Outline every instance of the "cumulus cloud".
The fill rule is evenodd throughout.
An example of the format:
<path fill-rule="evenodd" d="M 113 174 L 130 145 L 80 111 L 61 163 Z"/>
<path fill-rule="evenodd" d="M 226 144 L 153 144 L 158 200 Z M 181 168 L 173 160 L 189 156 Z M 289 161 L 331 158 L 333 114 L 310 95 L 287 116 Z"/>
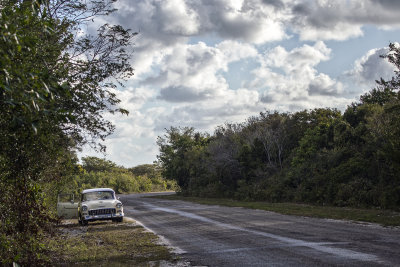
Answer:
<path fill-rule="evenodd" d="M 118 125 L 115 132 L 108 138 L 112 139 L 137 138 L 150 135 L 154 126 L 154 117 L 149 115 L 144 107 L 146 103 L 155 98 L 155 93 L 152 89 L 144 87 L 138 87 L 136 88 L 128 88 L 125 90 L 114 90 L 114 92 L 121 101 L 120 106 L 129 111 L 129 116 L 121 114 L 105 114 L 105 118 L 111 121 L 116 125 Z"/>
<path fill-rule="evenodd" d="M 169 1 L 152 2 L 154 3 L 158 3 L 154 5 L 160 20 L 164 22 L 169 22 L 164 24 L 160 24 L 160 30 L 165 33 L 173 35 L 184 36 L 192 35 L 198 33 L 200 26 L 200 19 L 198 15 L 185 1 L 181 0 L 171 0 Z"/>
<path fill-rule="evenodd" d="M 396 0 L 376 0 L 376 2 L 383 6 L 385 8 L 391 9 L 400 10 L 400 2 Z"/>
<path fill-rule="evenodd" d="M 343 40 L 363 35 L 363 25 L 374 25 L 387 28 L 395 28 L 400 26 L 400 18 L 397 11 L 399 6 L 397 1 L 385 0 L 353 0 L 349 1 L 335 0 L 294 0 L 200 0 L 196 1 L 182 0 L 169 0 L 165 1 L 155 0 L 120 0 L 114 6 L 119 10 L 112 18 L 112 22 L 122 25 L 140 33 L 135 42 L 134 64 L 137 77 L 143 77 L 149 72 L 157 69 L 164 56 L 181 44 L 186 44 L 194 37 L 212 37 L 218 40 L 232 40 L 259 45 L 275 41 L 281 41 L 291 37 L 291 33 L 297 33 L 301 40 Z"/>
<path fill-rule="evenodd" d="M 332 79 L 327 75 L 323 73 L 321 73 L 318 75 L 312 80 L 310 82 L 307 89 L 309 95 L 334 95 L 332 96 L 338 95 L 343 92 L 343 85 L 339 82 L 335 81 Z"/>
<path fill-rule="evenodd" d="M 336 97 L 343 91 L 343 85 L 326 74 L 317 72 L 316 67 L 321 61 L 325 61 L 330 58 L 331 50 L 321 41 L 316 43 L 312 46 L 306 45 L 288 51 L 279 45 L 266 53 L 260 60 L 260 67 L 253 71 L 255 79 L 249 83 L 249 87 L 257 89 L 262 92 L 260 99 L 263 102 L 271 106 L 276 104 L 276 109 L 308 108 L 311 106 L 329 106 L 328 100 L 327 96 Z"/>
<path fill-rule="evenodd" d="M 168 86 L 161 90 L 159 98 L 165 100 L 169 102 L 195 102 L 205 100 L 214 96 L 216 92 L 217 88 L 201 88 L 201 90 L 197 90 L 198 88 L 189 87 L 183 86 Z"/>
<path fill-rule="evenodd" d="M 394 76 L 394 66 L 385 59 L 379 57 L 388 53 L 388 48 L 381 48 L 379 49 L 373 49 L 368 51 L 364 56 L 360 58 L 355 61 L 353 69 L 345 73 L 345 75 L 358 85 L 363 86 L 370 88 L 370 87 L 375 85 L 375 81 L 381 78 L 387 80 Z"/>
<path fill-rule="evenodd" d="M 114 16 L 114 22 L 118 23 L 141 33 L 142 37 L 138 39 L 136 49 L 140 51 L 156 51 L 163 48 L 173 46 L 178 43 L 186 42 L 188 37 L 214 35 L 222 39 L 238 40 L 255 44 L 262 44 L 273 41 L 279 41 L 289 37 L 288 31 L 297 32 L 302 40 L 342 40 L 363 35 L 362 25 L 375 25 L 383 27 L 400 27 L 400 19 L 398 15 L 400 3 L 395 0 L 353 0 L 349 1 L 337 0 L 245 0 L 200 0 L 196 1 L 182 0 L 170 0 L 166 1 L 154 0 L 120 0 L 115 5 L 118 10 L 118 16 Z"/>
<path fill-rule="evenodd" d="M 322 61 L 327 61 L 330 57 L 331 50 L 321 41 L 314 43 L 314 46 L 306 45 L 296 48 L 290 51 L 286 51 L 286 49 L 280 46 L 276 47 L 267 53 L 262 64 L 262 65 L 281 68 L 283 70 L 287 73 L 290 73 L 298 71 L 303 71 L 305 70 L 313 72 L 310 68 L 315 66 Z"/>
<path fill-rule="evenodd" d="M 147 107 L 148 103 L 151 103 L 155 98 L 156 94 L 153 89 L 145 87 L 128 87 L 124 90 L 115 90 L 113 91 L 121 101 L 120 106 L 129 111 L 129 116 L 118 114 L 113 115 L 109 114 L 104 114 L 105 119 L 111 121 L 116 127 L 115 132 L 107 138 L 104 144 L 107 146 L 106 155 L 108 159 L 128 167 L 139 164 L 150 163 L 154 160 L 157 149 L 155 142 L 157 134 L 154 130 L 155 126 L 156 118 L 166 111 L 161 108 Z M 105 156 L 95 152 L 89 147 L 84 147 L 80 155 L 88 155 L 100 157 Z"/>
<path fill-rule="evenodd" d="M 106 154 L 99 154 L 87 147 L 86 146 L 80 154 L 81 157 L 92 156 L 100 157 L 101 158 L 106 157 L 107 159 L 117 163 L 118 165 L 122 165 L 126 167 L 132 167 L 136 166 L 140 164 L 147 164 L 151 163 L 155 160 L 155 156 L 158 152 L 158 149 L 154 142 L 154 138 L 148 139 L 140 139 L 131 138 L 127 139 L 107 139 L 104 143 L 107 147 Z"/>
<path fill-rule="evenodd" d="M 227 90 L 222 98 L 211 99 L 205 102 L 200 102 L 195 105 L 187 104 L 179 105 L 175 106 L 167 112 L 162 114 L 157 118 L 155 131 L 160 131 L 171 126 L 192 126 L 200 130 L 212 132 L 215 127 L 224 123 L 225 122 L 239 122 L 245 120 L 249 115 L 253 115 L 264 109 L 264 104 L 258 100 L 260 97 L 257 91 L 242 88 L 237 90 Z"/>
<path fill-rule="evenodd" d="M 279 0 L 249 0 L 245 1 L 239 0 L 235 1 L 221 0 L 201 0 L 197 1 L 177 0 L 160 1 L 156 0 L 138 0 L 134 1 L 122 0 L 114 4 L 118 11 L 113 18 L 113 22 L 124 26 L 140 33 L 136 40 L 135 45 L 134 63 L 136 67 L 136 74 L 139 76 L 146 73 L 156 67 L 163 56 L 178 45 L 188 43 L 189 37 L 200 36 L 215 36 L 221 40 L 225 39 L 260 44 L 272 41 L 277 41 L 287 38 L 284 22 L 288 20 L 288 13 L 282 8 L 284 3 Z"/>
<path fill-rule="evenodd" d="M 166 55 L 162 61 L 159 73 L 144 80 L 142 84 L 152 85 L 161 88 L 159 98 L 171 102 L 193 102 L 223 97 L 229 89 L 226 79 L 222 76 L 221 72 L 227 72 L 229 64 L 236 61 L 257 56 L 257 51 L 253 46 L 232 41 L 224 41 L 212 47 L 202 42 L 191 45 L 180 45 L 173 49 L 170 54 Z"/>
<path fill-rule="evenodd" d="M 354 0 L 350 1 L 334 0 L 317 0 L 315 1 L 298 1 L 291 7 L 293 16 L 292 23 L 294 31 L 297 32 L 302 40 L 345 40 L 349 38 L 356 37 L 363 35 L 362 25 L 375 25 L 383 27 L 400 27 L 400 20 L 398 15 L 399 7 L 398 1 L 392 0 Z"/>

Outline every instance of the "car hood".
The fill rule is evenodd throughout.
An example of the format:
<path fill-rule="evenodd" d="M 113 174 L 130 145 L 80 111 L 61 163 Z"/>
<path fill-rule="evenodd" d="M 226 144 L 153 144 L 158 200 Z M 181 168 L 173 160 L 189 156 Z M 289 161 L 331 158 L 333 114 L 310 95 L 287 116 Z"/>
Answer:
<path fill-rule="evenodd" d="M 82 205 L 86 205 L 87 206 L 89 210 L 94 209 L 112 208 L 115 208 L 117 203 L 121 203 L 120 201 L 116 200 L 96 200 L 92 201 L 86 201 L 81 203 Z"/>

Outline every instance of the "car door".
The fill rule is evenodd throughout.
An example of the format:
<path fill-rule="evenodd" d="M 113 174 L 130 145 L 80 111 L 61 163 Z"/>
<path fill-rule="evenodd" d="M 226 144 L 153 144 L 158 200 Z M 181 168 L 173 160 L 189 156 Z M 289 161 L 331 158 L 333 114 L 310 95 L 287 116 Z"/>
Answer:
<path fill-rule="evenodd" d="M 74 201 L 74 194 L 69 194 L 63 193 L 58 195 L 57 208 L 57 212 L 58 216 L 64 219 L 73 219 L 78 218 L 78 201 Z"/>

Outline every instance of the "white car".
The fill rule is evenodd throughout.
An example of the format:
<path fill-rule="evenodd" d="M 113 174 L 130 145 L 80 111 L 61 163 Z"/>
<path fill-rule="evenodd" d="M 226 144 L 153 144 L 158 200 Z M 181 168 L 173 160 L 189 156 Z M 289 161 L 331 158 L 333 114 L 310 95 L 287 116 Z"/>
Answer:
<path fill-rule="evenodd" d="M 81 225 L 87 225 L 89 221 L 104 220 L 111 220 L 117 222 L 122 222 L 124 217 L 123 206 L 119 198 L 116 198 L 114 190 L 107 188 L 96 188 L 94 189 L 88 189 L 82 191 L 80 201 L 78 205 L 78 220 Z"/>

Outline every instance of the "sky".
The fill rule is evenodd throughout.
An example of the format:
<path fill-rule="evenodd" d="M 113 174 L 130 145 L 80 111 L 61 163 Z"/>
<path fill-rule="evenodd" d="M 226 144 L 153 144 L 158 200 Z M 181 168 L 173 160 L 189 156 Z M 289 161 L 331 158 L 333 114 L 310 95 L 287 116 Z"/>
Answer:
<path fill-rule="evenodd" d="M 104 143 L 107 147 L 106 155 L 94 151 L 86 146 L 78 156 L 94 156 L 105 158 L 125 167 L 130 167 L 154 162 L 158 153 L 156 141 L 169 127 L 188 126 L 193 127 L 198 131 L 212 133 L 216 127 L 225 123 L 241 123 L 251 116 L 255 116 L 264 111 L 292 112 L 322 107 L 336 108 L 342 111 L 351 103 L 358 100 L 360 95 L 376 87 L 375 81 L 381 77 L 388 79 L 394 75 L 394 67 L 379 56 L 386 53 L 389 42 L 398 42 L 400 35 L 400 1 L 396 0 L 120 0 L 114 4 L 118 10 L 110 16 L 99 19 L 95 24 L 109 23 L 118 24 L 139 33 L 134 40 L 134 51 L 131 62 L 136 74 L 115 91 L 121 101 L 120 105 L 130 112 L 129 116 L 121 115 L 104 115 L 116 125 L 116 130 Z"/>

